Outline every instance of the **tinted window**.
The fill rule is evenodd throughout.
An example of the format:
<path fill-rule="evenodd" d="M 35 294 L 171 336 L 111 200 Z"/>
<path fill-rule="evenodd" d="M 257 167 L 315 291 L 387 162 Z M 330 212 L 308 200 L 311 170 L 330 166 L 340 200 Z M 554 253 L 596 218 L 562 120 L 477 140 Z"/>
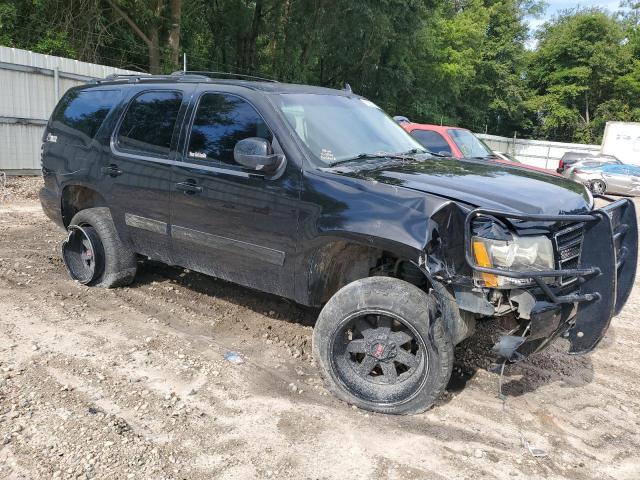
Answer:
<path fill-rule="evenodd" d="M 442 135 L 434 131 L 426 130 L 420 130 L 416 129 L 411 131 L 410 134 L 420 142 L 425 147 L 431 152 L 436 153 L 449 154 L 449 156 L 452 152 L 450 147 Z"/>
<path fill-rule="evenodd" d="M 373 103 L 368 100 L 353 96 L 326 94 L 281 94 L 273 98 L 279 100 L 279 107 L 291 128 L 320 164 L 334 164 L 341 161 L 357 161 L 362 154 L 402 153 L 415 150 L 422 151 L 422 145 Z"/>
<path fill-rule="evenodd" d="M 457 146 L 460 150 L 465 158 L 482 158 L 493 155 L 492 153 L 474 134 L 467 130 L 461 129 L 449 129 L 448 132 Z"/>
<path fill-rule="evenodd" d="M 119 99 L 120 93 L 116 90 L 72 90 L 63 97 L 55 111 L 53 117 L 52 128 L 60 133 L 80 137 L 84 142 L 94 138 L 107 115 Z"/>
<path fill-rule="evenodd" d="M 131 103 L 120 126 L 117 138 L 118 147 L 132 151 L 165 155 L 169 154 L 173 131 L 181 104 L 182 93 L 173 91 L 155 91 L 144 93 L 136 97 Z"/>
<path fill-rule="evenodd" d="M 562 156 L 562 160 L 564 164 L 568 165 L 585 159 L 591 158 L 594 156 L 592 154 L 583 152 L 567 152 Z"/>
<path fill-rule="evenodd" d="M 193 124 L 189 141 L 188 156 L 192 158 L 214 160 L 235 165 L 233 154 L 235 144 L 240 140 L 251 137 L 260 137 L 272 142 L 272 136 L 266 124 L 253 107 L 246 101 L 236 96 L 220 94 L 204 94 L 200 101 Z"/>

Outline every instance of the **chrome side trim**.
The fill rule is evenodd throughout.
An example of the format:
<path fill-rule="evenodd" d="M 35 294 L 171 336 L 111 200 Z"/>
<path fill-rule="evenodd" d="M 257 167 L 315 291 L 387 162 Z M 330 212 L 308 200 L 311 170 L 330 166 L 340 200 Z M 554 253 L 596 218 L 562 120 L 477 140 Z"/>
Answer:
<path fill-rule="evenodd" d="M 202 245 L 206 247 L 222 250 L 229 253 L 246 256 L 267 262 L 279 266 L 283 266 L 285 258 L 285 252 L 280 251 L 266 247 L 238 240 L 211 234 L 179 226 L 171 225 L 171 234 L 173 238 Z"/>
<path fill-rule="evenodd" d="M 135 215 L 129 213 L 125 213 L 125 224 L 131 227 L 149 231 L 155 233 L 166 235 L 168 234 L 168 225 L 164 222 Z"/>

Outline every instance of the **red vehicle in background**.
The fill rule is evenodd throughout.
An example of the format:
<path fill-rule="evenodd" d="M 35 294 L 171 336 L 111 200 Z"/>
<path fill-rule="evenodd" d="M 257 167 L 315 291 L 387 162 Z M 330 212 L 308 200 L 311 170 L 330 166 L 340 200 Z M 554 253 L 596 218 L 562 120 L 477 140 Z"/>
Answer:
<path fill-rule="evenodd" d="M 515 160 L 506 159 L 504 155 L 499 155 L 494 152 L 469 130 L 458 127 L 414 123 L 405 117 L 397 116 L 393 119 L 428 150 L 433 153 L 461 159 L 470 159 L 489 160 L 509 165 L 516 165 L 523 168 L 558 175 L 554 171 L 521 163 Z"/>
<path fill-rule="evenodd" d="M 480 158 L 495 157 L 492 151 L 483 143 L 470 131 L 466 129 L 457 127 L 412 123 L 405 117 L 393 117 L 400 125 L 426 148 L 433 153 L 459 158 Z"/>

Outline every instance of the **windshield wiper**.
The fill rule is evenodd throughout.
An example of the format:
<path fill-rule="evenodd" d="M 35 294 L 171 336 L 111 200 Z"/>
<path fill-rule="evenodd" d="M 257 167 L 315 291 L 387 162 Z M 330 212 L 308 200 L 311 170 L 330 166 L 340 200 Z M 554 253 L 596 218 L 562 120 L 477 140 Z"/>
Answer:
<path fill-rule="evenodd" d="M 412 155 L 419 153 L 418 149 L 413 149 L 408 152 L 404 153 L 362 153 L 354 157 L 342 160 L 340 160 L 330 164 L 331 167 L 346 163 L 353 162 L 358 160 L 373 159 L 387 159 L 408 161 L 413 159 Z"/>
<path fill-rule="evenodd" d="M 434 152 L 429 150 L 425 150 L 424 152 L 437 157 L 449 157 L 452 155 L 447 155 L 439 153 Z M 422 152 L 416 152 L 419 153 L 424 153 Z"/>

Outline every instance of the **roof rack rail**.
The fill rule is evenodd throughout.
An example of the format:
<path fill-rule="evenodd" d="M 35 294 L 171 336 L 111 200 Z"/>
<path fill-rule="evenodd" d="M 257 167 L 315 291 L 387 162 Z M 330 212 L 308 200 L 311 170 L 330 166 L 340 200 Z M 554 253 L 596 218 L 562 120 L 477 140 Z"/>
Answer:
<path fill-rule="evenodd" d="M 210 78 L 234 78 L 242 80 L 256 81 L 260 81 L 278 83 L 275 79 L 251 75 L 240 74 L 236 73 L 227 72 L 207 71 L 181 71 L 176 71 L 171 74 L 173 76 L 198 75 L 203 76 Z"/>
<path fill-rule="evenodd" d="M 136 79 L 142 77 L 147 77 L 151 75 L 143 73 L 137 74 L 119 74 L 115 73 L 105 77 L 104 80 L 131 79 Z"/>
<path fill-rule="evenodd" d="M 94 79 L 92 83 L 97 83 L 119 81 L 125 81 L 129 83 L 133 83 L 143 81 L 155 81 L 159 80 L 174 81 L 178 80 L 176 75 L 157 75 L 142 73 L 138 74 L 112 74 L 107 76 L 103 79 Z M 200 81 L 209 79 L 209 77 L 204 75 L 189 74 L 180 76 L 180 80 L 190 80 L 192 81 L 196 80 Z"/>

